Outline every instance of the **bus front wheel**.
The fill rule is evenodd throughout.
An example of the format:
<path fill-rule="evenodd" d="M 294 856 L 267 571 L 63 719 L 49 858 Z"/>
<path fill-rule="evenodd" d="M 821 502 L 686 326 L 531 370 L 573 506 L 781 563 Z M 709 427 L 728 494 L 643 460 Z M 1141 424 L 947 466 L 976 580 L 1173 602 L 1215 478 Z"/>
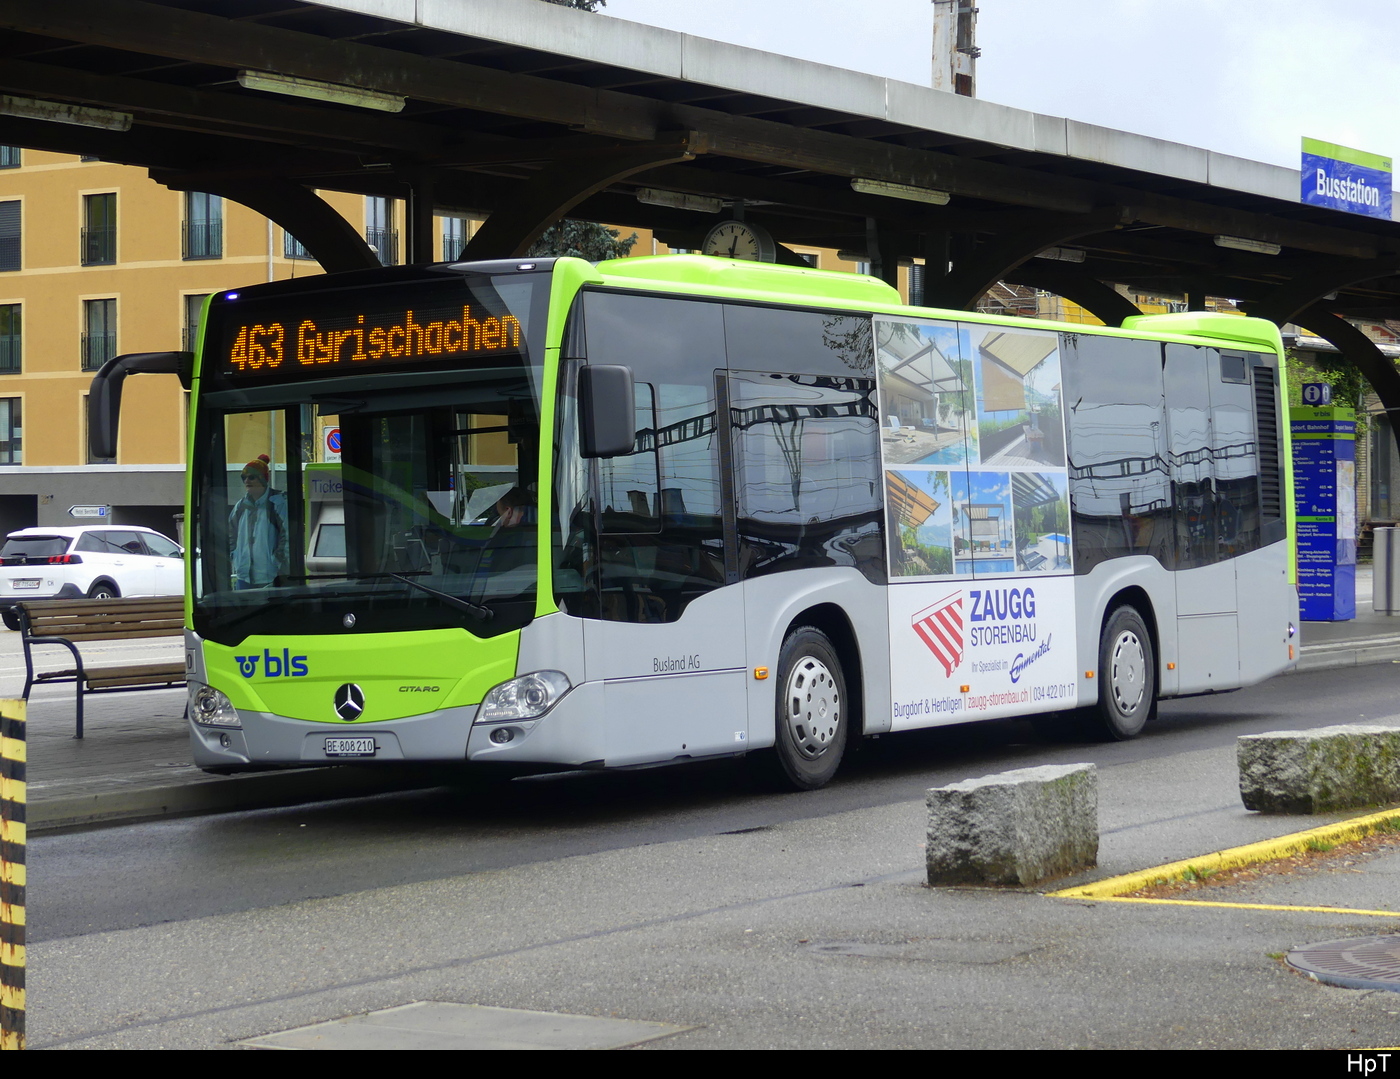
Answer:
<path fill-rule="evenodd" d="M 1099 702 L 1091 711 L 1101 733 L 1110 741 L 1130 740 L 1140 734 L 1147 720 L 1154 716 L 1156 705 L 1156 661 L 1151 637 L 1142 617 L 1134 607 L 1125 605 L 1115 609 L 1108 618 L 1101 636 L 1099 671 Z"/>
<path fill-rule="evenodd" d="M 801 626 L 785 639 L 780 657 L 776 714 L 775 750 L 778 778 L 787 786 L 809 791 L 824 786 L 835 775 L 846 747 L 849 711 L 842 665 L 828 637 L 812 626 Z"/>

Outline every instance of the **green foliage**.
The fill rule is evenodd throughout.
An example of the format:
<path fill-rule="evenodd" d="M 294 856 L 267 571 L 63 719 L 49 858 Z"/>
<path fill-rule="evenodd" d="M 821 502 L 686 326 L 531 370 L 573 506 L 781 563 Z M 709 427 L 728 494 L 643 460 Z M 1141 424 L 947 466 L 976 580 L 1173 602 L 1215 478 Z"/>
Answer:
<path fill-rule="evenodd" d="M 1215 874 L 1215 870 L 1207 868 L 1199 868 L 1192 866 L 1187 866 L 1182 874 L 1182 879 L 1189 882 L 1204 882 Z"/>
<path fill-rule="evenodd" d="M 576 257 L 595 262 L 627 256 L 638 240 L 636 232 L 625 240 L 619 239 L 620 232 L 597 223 L 566 219 L 546 230 L 527 252 L 530 257 Z"/>
<path fill-rule="evenodd" d="M 900 530 L 900 542 L 905 558 L 905 575 L 940 574 L 951 574 L 953 570 L 952 553 L 948 547 L 929 545 L 919 542 L 916 528 L 903 525 Z M 911 557 L 919 561 L 910 561 Z M 917 564 L 922 561 L 922 567 Z"/>
<path fill-rule="evenodd" d="M 1326 853 L 1334 849 L 1335 845 L 1315 837 L 1311 837 L 1306 844 L 1306 849 L 1313 852 Z"/>
<path fill-rule="evenodd" d="M 1288 384 L 1288 402 L 1290 406 L 1302 405 L 1301 393 L 1303 383 L 1322 382 L 1331 385 L 1335 404 L 1356 409 L 1356 434 L 1358 441 L 1365 437 L 1368 424 L 1366 415 L 1359 407 L 1370 387 L 1362 373 L 1338 354 L 1312 353 L 1309 361 L 1304 361 L 1293 349 L 1286 352 L 1286 376 Z"/>

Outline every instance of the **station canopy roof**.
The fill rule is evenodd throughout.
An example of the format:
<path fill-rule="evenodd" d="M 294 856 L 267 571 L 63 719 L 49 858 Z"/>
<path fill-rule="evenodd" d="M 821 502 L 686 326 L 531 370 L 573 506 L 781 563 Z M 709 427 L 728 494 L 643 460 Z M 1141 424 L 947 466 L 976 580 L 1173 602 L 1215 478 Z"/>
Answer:
<path fill-rule="evenodd" d="M 228 194 L 290 226 L 333 269 L 338 264 L 309 192 L 338 190 L 416 200 L 421 243 L 423 209 L 493 215 L 467 252 L 485 257 L 520 254 L 544 226 L 565 216 L 651 229 L 672 246 L 697 247 L 711 225 L 736 211 L 770 230 L 788 261 L 793 247 L 828 247 L 864 254 L 888 275 L 895 262 L 926 259 L 925 300 L 942 307 L 969 307 L 999 279 L 1076 298 L 1111 323 L 1135 310 L 1105 282 L 1160 295 L 1228 297 L 1279 323 L 1304 313 L 1381 318 L 1400 316 L 1400 224 L 1300 204 L 1298 171 L 529 0 L 0 0 L 0 143 L 85 154 L 144 167 L 172 187 Z M 339 101 L 321 83 L 371 92 Z M 947 194 L 946 205 L 918 200 L 929 191 Z M 266 74 L 294 93 L 268 92 Z"/>

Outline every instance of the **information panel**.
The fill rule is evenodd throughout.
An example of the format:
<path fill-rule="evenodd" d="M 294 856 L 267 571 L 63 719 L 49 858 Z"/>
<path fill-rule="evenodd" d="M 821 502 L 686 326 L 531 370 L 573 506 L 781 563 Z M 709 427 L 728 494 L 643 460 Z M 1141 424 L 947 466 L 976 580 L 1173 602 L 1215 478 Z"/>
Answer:
<path fill-rule="evenodd" d="M 1310 621 L 1340 621 L 1355 618 L 1356 507 L 1355 498 L 1355 426 L 1353 410 L 1335 406 L 1322 407 L 1296 406 L 1290 409 L 1295 492 L 1298 581 L 1302 620 Z"/>

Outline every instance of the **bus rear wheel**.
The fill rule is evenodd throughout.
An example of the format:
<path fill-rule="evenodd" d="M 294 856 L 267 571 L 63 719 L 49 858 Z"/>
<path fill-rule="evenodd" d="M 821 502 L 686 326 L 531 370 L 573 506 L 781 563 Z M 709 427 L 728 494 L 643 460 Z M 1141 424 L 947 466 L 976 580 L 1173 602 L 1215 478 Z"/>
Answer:
<path fill-rule="evenodd" d="M 1108 740 L 1119 741 L 1136 738 L 1156 710 L 1156 659 L 1151 637 L 1142 617 L 1134 607 L 1125 605 L 1115 609 L 1106 621 L 1100 643 L 1099 676 L 1099 703 L 1089 711 L 1097 732 Z"/>
<path fill-rule="evenodd" d="M 819 789 L 831 780 L 840 765 L 847 739 L 850 714 L 842 665 L 828 637 L 812 626 L 803 626 L 794 630 L 785 640 L 780 657 L 775 722 L 776 777 L 787 787 L 803 790 Z"/>

